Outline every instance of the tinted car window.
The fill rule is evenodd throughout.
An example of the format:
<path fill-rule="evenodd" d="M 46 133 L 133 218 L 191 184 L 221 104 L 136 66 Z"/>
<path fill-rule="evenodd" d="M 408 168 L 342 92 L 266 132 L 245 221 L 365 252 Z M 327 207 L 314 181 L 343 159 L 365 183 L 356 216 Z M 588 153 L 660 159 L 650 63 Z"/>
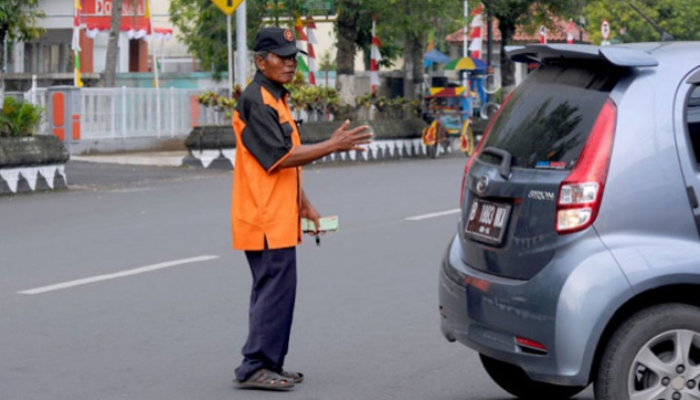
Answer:
<path fill-rule="evenodd" d="M 626 71 L 622 69 L 615 69 L 608 65 L 604 67 L 595 65 L 574 66 L 570 65 L 544 65 L 527 78 L 505 106 L 492 128 L 484 147 L 494 147 L 508 151 L 513 156 L 513 166 L 527 168 L 571 169 L 575 163 L 603 105 L 612 89 Z M 487 162 L 499 163 L 501 160 L 490 160 L 491 155 L 483 155 L 479 158 Z"/>
<path fill-rule="evenodd" d="M 700 86 L 695 86 L 688 99 L 686 111 L 686 117 L 688 128 L 688 132 L 690 140 L 691 141 L 695 157 L 697 163 L 700 159 Z"/>

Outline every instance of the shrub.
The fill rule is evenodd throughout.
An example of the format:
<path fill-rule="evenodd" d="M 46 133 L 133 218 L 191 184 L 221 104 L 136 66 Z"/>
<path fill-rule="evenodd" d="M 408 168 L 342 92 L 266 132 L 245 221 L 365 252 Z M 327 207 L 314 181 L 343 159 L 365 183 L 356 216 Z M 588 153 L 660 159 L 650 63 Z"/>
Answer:
<path fill-rule="evenodd" d="M 236 85 L 238 91 L 234 91 L 233 97 L 228 97 L 220 95 L 215 92 L 211 91 L 206 92 L 198 97 L 197 99 L 200 104 L 210 109 L 216 113 L 220 113 L 226 118 L 231 118 L 238 98 L 240 95 L 240 86 Z"/>
<path fill-rule="evenodd" d="M 407 100 L 402 97 L 389 98 L 384 96 L 378 96 L 371 92 L 355 98 L 356 108 L 368 108 L 374 105 L 378 111 L 386 113 L 384 118 L 403 118 L 408 115 L 417 116 L 421 115 L 421 100 Z"/>
<path fill-rule="evenodd" d="M 312 86 L 307 84 L 304 80 L 303 74 L 298 70 L 292 82 L 285 86 L 290 92 L 290 102 L 293 110 L 313 112 L 324 114 L 329 113 L 333 114 L 337 113 L 340 103 L 340 97 L 336 89 L 330 87 L 320 86 Z"/>
<path fill-rule="evenodd" d="M 42 121 L 44 110 L 42 107 L 26 102 L 19 101 L 12 97 L 6 96 L 4 100 L 3 106 L 0 110 L 0 137 L 30 137 L 35 134 Z"/>

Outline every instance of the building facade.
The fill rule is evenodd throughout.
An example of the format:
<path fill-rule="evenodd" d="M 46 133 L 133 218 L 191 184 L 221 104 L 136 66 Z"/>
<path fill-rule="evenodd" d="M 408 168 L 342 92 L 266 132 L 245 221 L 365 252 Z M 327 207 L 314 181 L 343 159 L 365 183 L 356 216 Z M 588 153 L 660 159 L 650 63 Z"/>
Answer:
<path fill-rule="evenodd" d="M 39 19 L 39 25 L 47 31 L 39 39 L 29 42 L 10 44 L 7 65 L 7 81 L 9 90 L 26 90 L 31 77 L 35 76 L 41 87 L 56 84 L 71 84 L 74 71 L 74 54 L 72 50 L 72 40 L 75 21 L 74 14 L 74 0 L 39 0 L 38 9 L 46 13 L 46 18 Z M 127 0 L 123 2 L 121 32 L 118 40 L 117 73 L 125 73 L 152 72 L 154 50 L 160 59 L 167 55 L 186 59 L 192 71 L 193 65 L 183 46 L 177 42 L 172 33 L 172 27 L 167 16 L 170 0 L 150 0 L 150 7 L 146 7 L 146 0 L 136 0 L 136 8 Z M 106 67 L 106 58 L 112 7 L 112 0 L 80 0 L 81 7 L 78 20 L 80 27 L 80 64 L 82 76 L 87 86 L 96 82 Z M 150 32 L 157 32 L 153 40 L 146 34 Z"/>

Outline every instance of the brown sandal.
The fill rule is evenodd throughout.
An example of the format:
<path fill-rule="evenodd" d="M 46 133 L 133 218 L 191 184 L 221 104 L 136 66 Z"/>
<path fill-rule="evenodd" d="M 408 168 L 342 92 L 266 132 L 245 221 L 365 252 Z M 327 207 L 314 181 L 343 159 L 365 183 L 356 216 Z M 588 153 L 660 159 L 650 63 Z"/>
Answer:
<path fill-rule="evenodd" d="M 269 390 L 275 390 L 279 391 L 292 389 L 295 385 L 292 379 L 285 377 L 267 369 L 264 368 L 257 371 L 247 379 L 243 381 L 238 381 L 239 385 L 245 388 Z"/>

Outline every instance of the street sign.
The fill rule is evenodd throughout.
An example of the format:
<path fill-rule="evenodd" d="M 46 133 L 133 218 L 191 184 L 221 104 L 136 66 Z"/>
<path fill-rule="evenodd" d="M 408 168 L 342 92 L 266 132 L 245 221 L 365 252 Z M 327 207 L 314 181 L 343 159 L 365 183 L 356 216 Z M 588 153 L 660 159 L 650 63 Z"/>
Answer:
<path fill-rule="evenodd" d="M 601 43 L 602 46 L 606 46 L 611 44 L 608 40 L 608 39 L 610 35 L 610 26 L 608 21 L 604 20 L 601 25 L 601 33 L 603 37 L 603 41 Z"/>
<path fill-rule="evenodd" d="M 210 0 L 227 15 L 229 16 L 233 14 L 236 9 L 244 0 Z"/>
<path fill-rule="evenodd" d="M 607 20 L 604 20 L 601 25 L 601 33 L 603 37 L 604 40 L 607 40 L 609 38 L 610 32 L 610 26 Z"/>

